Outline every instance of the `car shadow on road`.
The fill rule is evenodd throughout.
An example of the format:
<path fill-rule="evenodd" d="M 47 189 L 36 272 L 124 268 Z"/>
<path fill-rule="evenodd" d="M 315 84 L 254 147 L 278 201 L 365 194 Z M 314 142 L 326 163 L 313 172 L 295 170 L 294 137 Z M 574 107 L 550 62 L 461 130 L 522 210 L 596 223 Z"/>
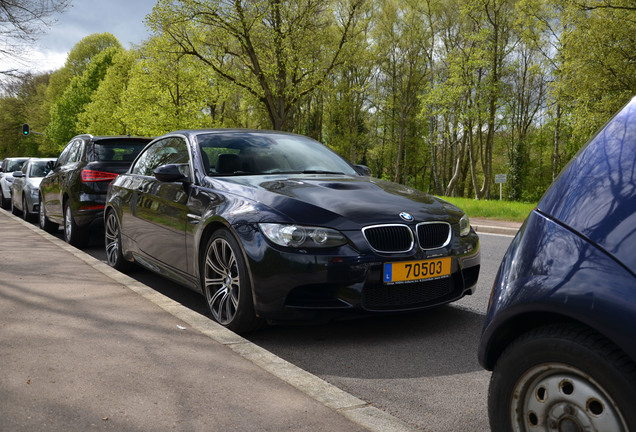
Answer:
<path fill-rule="evenodd" d="M 392 379 L 442 376 L 466 373 L 481 370 L 476 357 L 477 348 L 484 316 L 471 311 L 448 305 L 414 313 L 389 316 L 379 316 L 310 326 L 306 325 L 284 325 L 272 326 L 260 331 L 246 335 L 247 339 L 292 363 L 319 376 L 337 376 L 367 379 Z"/>

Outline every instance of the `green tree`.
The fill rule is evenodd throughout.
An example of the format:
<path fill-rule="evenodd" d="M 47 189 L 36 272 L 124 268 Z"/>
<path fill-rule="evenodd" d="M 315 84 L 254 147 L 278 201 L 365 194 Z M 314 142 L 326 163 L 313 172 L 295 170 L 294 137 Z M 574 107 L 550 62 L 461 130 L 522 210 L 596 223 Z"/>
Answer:
<path fill-rule="evenodd" d="M 41 118 L 45 120 L 44 125 L 48 125 L 51 120 L 51 114 L 53 107 L 60 99 L 69 86 L 74 77 L 81 76 L 94 57 L 104 50 L 112 47 L 120 49 L 122 48 L 118 40 L 111 33 L 101 33 L 87 36 L 81 40 L 71 49 L 63 67 L 53 72 L 51 76 L 49 84 L 46 89 L 45 99 L 39 109 Z M 51 137 L 47 135 L 42 144 L 43 151 L 48 154 L 52 153 L 57 154 L 60 143 L 54 143 Z M 42 130 L 46 129 L 42 126 Z"/>
<path fill-rule="evenodd" d="M 306 121 L 295 121 L 298 130 L 326 143 L 340 154 L 352 162 L 366 164 L 370 143 L 368 121 L 369 90 L 374 73 L 375 61 L 370 45 L 371 36 L 370 31 L 371 11 L 367 10 L 357 15 L 354 26 L 360 30 L 345 48 L 342 64 L 334 70 L 326 84 L 318 89 L 307 102 L 300 114 L 306 115 Z"/>
<path fill-rule="evenodd" d="M 0 157 L 19 156 L 40 156 L 38 147 L 43 137 L 32 133 L 26 137 L 21 134 L 21 124 L 29 123 L 33 131 L 42 130 L 44 126 L 40 122 L 37 109 L 41 104 L 44 96 L 44 92 L 49 80 L 50 74 L 25 74 L 4 81 L 2 95 L 0 99 Z"/>
<path fill-rule="evenodd" d="M 112 65 L 108 69 L 103 79 L 91 97 L 91 101 L 85 106 L 85 110 L 78 114 L 78 129 L 94 135 L 124 135 L 130 132 L 129 124 L 132 119 L 125 117 L 122 112 L 122 97 L 128 86 L 130 71 L 136 60 L 135 53 L 122 49 L 113 56 Z"/>
<path fill-rule="evenodd" d="M 415 119 L 419 109 L 419 97 L 431 75 L 429 69 L 433 46 L 433 24 L 431 20 L 431 1 L 407 0 L 400 1 L 392 0 L 383 0 L 378 2 L 379 10 L 376 16 L 373 33 L 374 37 L 377 62 L 376 92 L 377 104 L 384 108 L 381 112 L 384 118 L 383 127 L 387 129 L 387 135 L 395 146 L 391 150 L 393 161 L 389 166 L 393 166 L 391 179 L 395 181 L 405 183 L 409 175 L 409 167 L 415 167 L 410 171 L 419 172 L 417 165 L 421 155 L 422 141 L 418 139 L 422 134 L 422 124 Z"/>
<path fill-rule="evenodd" d="M 148 21 L 153 32 L 172 38 L 179 46 L 179 52 L 193 56 L 201 61 L 222 78 L 252 95 L 266 111 L 271 123 L 271 127 L 278 130 L 291 130 L 293 126 L 293 114 L 303 100 L 323 84 L 329 75 L 342 60 L 342 51 L 357 30 L 352 27 L 357 14 L 365 0 L 350 0 L 343 2 L 328 0 L 237 0 L 233 1 L 215 0 L 204 2 L 193 0 L 161 0 L 154 9 Z"/>
<path fill-rule="evenodd" d="M 87 132 L 80 129 L 78 121 L 80 115 L 91 101 L 93 94 L 100 84 L 113 62 L 113 58 L 121 49 L 116 47 L 111 47 L 94 56 L 90 63 L 81 76 L 75 76 L 61 97 L 56 101 L 51 110 L 51 120 L 45 132 L 53 144 L 53 148 L 61 149 L 65 143 L 77 134 Z"/>
<path fill-rule="evenodd" d="M 173 130 L 187 128 L 203 128 L 219 126 L 235 126 L 226 116 L 232 101 L 232 91 L 225 86 L 219 85 L 213 72 L 203 67 L 196 58 L 175 53 L 173 42 L 165 37 L 154 36 L 140 50 L 139 57 L 132 66 L 127 87 L 122 93 L 121 102 L 117 115 L 124 122 L 129 133 L 149 136 L 162 134 Z"/>
<path fill-rule="evenodd" d="M 26 63 L 25 48 L 44 33 L 46 26 L 54 22 L 54 16 L 65 11 L 70 4 L 70 0 L 31 0 L 27 1 L 5 0 L 0 0 L 0 58 L 2 66 L 0 70 L 0 76 L 14 76 L 19 75 L 17 68 L 5 67 L 8 61 L 12 60 Z"/>
<path fill-rule="evenodd" d="M 561 18 L 567 22 L 562 51 L 563 61 L 563 68 L 559 83 L 560 94 L 566 107 L 568 120 L 574 130 L 568 156 L 572 156 L 582 144 L 618 110 L 636 94 L 636 6 L 633 0 L 569 0 Z"/>

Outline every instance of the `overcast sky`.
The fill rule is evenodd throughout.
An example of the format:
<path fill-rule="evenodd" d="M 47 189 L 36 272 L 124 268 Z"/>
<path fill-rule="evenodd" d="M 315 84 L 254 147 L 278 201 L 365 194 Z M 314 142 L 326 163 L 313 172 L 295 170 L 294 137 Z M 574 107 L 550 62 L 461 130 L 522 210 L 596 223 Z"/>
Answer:
<path fill-rule="evenodd" d="M 108 32 L 114 35 L 127 50 L 134 44 L 138 44 L 149 37 L 144 21 L 145 17 L 151 12 L 157 0 L 73 0 L 71 6 L 66 12 L 55 17 L 57 21 L 46 32 L 34 45 L 32 54 L 29 58 L 27 69 L 40 72 L 58 69 L 63 65 L 70 50 L 82 39 L 90 34 Z"/>

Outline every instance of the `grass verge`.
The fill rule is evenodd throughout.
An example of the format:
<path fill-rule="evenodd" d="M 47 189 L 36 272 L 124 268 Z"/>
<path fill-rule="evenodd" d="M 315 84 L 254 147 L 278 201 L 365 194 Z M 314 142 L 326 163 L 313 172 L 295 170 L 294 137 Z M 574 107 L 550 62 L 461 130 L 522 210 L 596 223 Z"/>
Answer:
<path fill-rule="evenodd" d="M 507 201 L 491 200 L 477 200 L 468 198 L 446 197 L 439 197 L 462 209 L 470 218 L 483 218 L 521 222 L 524 221 L 532 209 L 536 207 L 537 203 L 528 203 Z"/>

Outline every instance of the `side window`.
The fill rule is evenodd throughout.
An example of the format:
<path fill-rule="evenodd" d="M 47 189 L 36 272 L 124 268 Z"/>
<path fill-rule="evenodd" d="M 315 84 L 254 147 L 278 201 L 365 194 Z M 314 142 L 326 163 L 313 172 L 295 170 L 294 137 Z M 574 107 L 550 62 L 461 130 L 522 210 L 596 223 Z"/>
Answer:
<path fill-rule="evenodd" d="M 67 145 L 63 150 L 58 158 L 56 165 L 61 166 L 65 165 L 68 161 L 73 149 L 74 141 L 70 141 Z"/>
<path fill-rule="evenodd" d="M 73 140 L 66 146 L 60 155 L 56 164 L 56 166 L 62 166 L 70 163 L 80 161 L 82 153 L 82 141 L 77 140 Z"/>
<path fill-rule="evenodd" d="M 131 169 L 131 173 L 146 176 L 152 176 L 155 169 L 160 166 L 168 164 L 173 164 L 182 165 L 185 172 L 183 173 L 189 177 L 189 155 L 187 145 L 183 139 L 178 137 L 169 137 L 156 142 L 145 150 L 139 157 Z"/>
<path fill-rule="evenodd" d="M 81 160 L 82 156 L 82 152 L 84 145 L 84 141 L 76 140 L 73 145 L 72 151 L 69 157 L 69 163 L 73 162 L 77 162 Z"/>

